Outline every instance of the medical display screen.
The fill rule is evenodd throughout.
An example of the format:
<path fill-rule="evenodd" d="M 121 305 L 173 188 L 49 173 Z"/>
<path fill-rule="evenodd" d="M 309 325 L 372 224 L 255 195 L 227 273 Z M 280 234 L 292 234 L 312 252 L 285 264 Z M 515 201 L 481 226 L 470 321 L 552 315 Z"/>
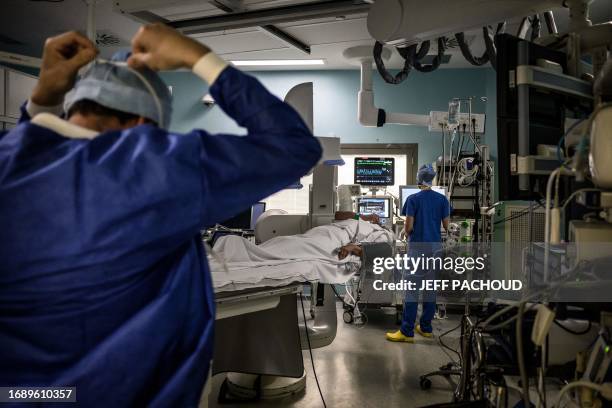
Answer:
<path fill-rule="evenodd" d="M 240 229 L 245 230 L 254 229 L 257 220 L 266 209 L 266 204 L 263 202 L 258 202 L 248 209 L 238 214 L 231 218 L 219 223 L 221 225 L 227 228 L 236 229 Z"/>
<path fill-rule="evenodd" d="M 376 214 L 380 218 L 391 218 L 391 198 L 364 197 L 359 199 L 358 204 L 358 212 L 363 215 L 367 215 Z"/>
<path fill-rule="evenodd" d="M 404 206 L 407 199 L 410 195 L 417 193 L 421 190 L 415 184 L 411 186 L 400 186 L 400 195 L 401 205 L 400 212 Z M 432 190 L 433 190 L 445 196 L 446 196 L 446 187 L 432 186 Z"/>
<path fill-rule="evenodd" d="M 251 215 L 251 222 L 250 227 L 253 231 L 255 228 L 256 222 L 266 209 L 266 203 L 264 202 L 258 202 L 252 206 Z"/>
<path fill-rule="evenodd" d="M 394 184 L 394 158 L 361 158 L 355 158 L 354 167 L 354 184 L 377 186 L 389 186 Z"/>

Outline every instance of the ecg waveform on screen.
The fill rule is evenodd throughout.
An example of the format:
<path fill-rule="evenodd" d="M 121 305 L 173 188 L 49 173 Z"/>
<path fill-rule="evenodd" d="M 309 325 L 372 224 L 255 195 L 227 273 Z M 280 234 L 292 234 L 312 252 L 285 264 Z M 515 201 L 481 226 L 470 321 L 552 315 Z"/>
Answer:
<path fill-rule="evenodd" d="M 388 175 L 389 171 L 386 169 L 370 169 L 360 168 L 362 169 L 357 169 L 357 173 L 358 175 L 367 176 L 379 176 Z"/>

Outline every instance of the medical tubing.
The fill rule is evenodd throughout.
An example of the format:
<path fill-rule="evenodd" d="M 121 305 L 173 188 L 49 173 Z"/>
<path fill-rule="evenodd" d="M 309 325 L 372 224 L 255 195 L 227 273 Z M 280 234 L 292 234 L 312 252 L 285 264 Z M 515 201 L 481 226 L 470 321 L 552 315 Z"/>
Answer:
<path fill-rule="evenodd" d="M 400 55 L 405 59 L 410 59 L 414 53 L 416 59 L 419 60 L 426 56 L 428 54 L 430 47 L 430 41 L 429 40 L 422 42 L 417 52 L 417 44 L 414 44 L 407 47 L 398 47 L 397 50 Z"/>
<path fill-rule="evenodd" d="M 580 272 L 584 264 L 589 262 L 583 261 L 565 273 L 563 279 L 556 282 L 550 286 L 544 288 L 529 295 L 524 297 L 519 303 L 527 303 L 541 294 L 553 291 L 574 277 L 574 275 Z M 479 325 L 481 328 L 483 330 L 488 327 L 491 323 L 501 316 L 508 312 L 517 307 L 517 304 L 511 304 L 496 312 Z M 512 320 L 508 319 L 505 323 L 508 323 Z"/>
<path fill-rule="evenodd" d="M 546 191 L 545 218 L 545 222 L 544 241 L 545 245 L 544 260 L 544 282 L 548 281 L 548 260 L 549 258 L 548 253 L 550 245 L 550 236 L 551 200 L 552 188 L 553 182 L 556 177 L 559 177 L 562 167 L 559 167 L 552 172 L 549 177 L 547 182 Z"/>
<path fill-rule="evenodd" d="M 439 37 L 437 40 L 438 47 L 437 54 L 433 59 L 432 64 L 423 65 L 419 62 L 421 58 L 418 58 L 418 55 L 414 54 L 411 56 L 413 57 L 412 64 L 417 71 L 426 73 L 431 72 L 437 69 L 440 65 L 442 61 L 444 55 L 445 47 L 445 41 L 444 37 Z"/>
<path fill-rule="evenodd" d="M 602 385 L 597 384 L 587 381 L 580 380 L 566 384 L 561 390 L 558 395 L 556 401 L 554 405 L 555 408 L 560 408 L 563 397 L 568 391 L 574 388 L 579 387 L 584 387 L 589 388 L 601 393 L 604 388 Z"/>
<path fill-rule="evenodd" d="M 524 17 L 521 22 L 518 28 L 516 33 L 516 37 L 523 39 L 522 33 L 525 32 L 525 34 L 527 29 L 528 31 L 527 25 L 531 26 L 531 19 L 528 17 Z"/>
<path fill-rule="evenodd" d="M 463 32 L 461 33 L 456 33 L 455 37 L 460 48 L 462 54 L 467 61 L 471 64 L 477 66 L 481 66 L 489 62 L 489 55 L 486 50 L 481 57 L 474 57 L 465 39 L 465 36 Z"/>
<path fill-rule="evenodd" d="M 446 136 L 445 127 L 443 124 L 442 129 L 442 140 L 443 144 L 442 155 L 442 172 L 440 185 L 444 186 L 445 184 L 445 165 L 446 145 Z"/>
<path fill-rule="evenodd" d="M 302 311 L 306 336 L 313 372 L 317 386 L 324 408 L 327 408 L 326 403 L 323 395 L 315 368 L 312 350 L 308 329 L 304 305 L 303 302 L 303 296 L 300 292 L 300 300 Z"/>
<path fill-rule="evenodd" d="M 385 66 L 381 56 L 383 48 L 383 43 L 376 41 L 373 50 L 373 56 L 377 69 L 379 73 L 387 83 L 394 84 L 398 84 L 404 81 L 408 76 L 412 68 L 409 59 L 405 59 L 404 66 L 400 72 L 394 76 L 387 70 Z"/>
<path fill-rule="evenodd" d="M 485 26 L 483 29 L 483 37 L 486 49 L 486 52 L 489 57 L 491 65 L 493 69 L 497 69 L 496 48 L 494 42 L 493 36 L 489 27 Z M 498 26 L 498 33 L 500 29 L 500 26 L 505 25 L 505 23 L 501 23 Z"/>
<path fill-rule="evenodd" d="M 533 43 L 533 41 L 541 36 L 541 21 L 538 14 L 534 14 L 532 18 L 532 25 L 531 40 Z"/>
<path fill-rule="evenodd" d="M 545 11 L 543 15 L 544 17 L 547 28 L 549 34 L 554 34 L 554 35 L 558 34 L 558 30 L 556 25 L 554 16 L 552 10 L 547 10 L 549 11 Z"/>
<path fill-rule="evenodd" d="M 579 336 L 587 334 L 591 331 L 592 325 L 591 321 L 589 319 L 588 322 L 587 327 L 581 331 L 576 331 L 569 328 L 560 323 L 557 319 L 553 320 L 553 323 L 559 327 L 563 330 L 573 335 L 575 335 Z"/>

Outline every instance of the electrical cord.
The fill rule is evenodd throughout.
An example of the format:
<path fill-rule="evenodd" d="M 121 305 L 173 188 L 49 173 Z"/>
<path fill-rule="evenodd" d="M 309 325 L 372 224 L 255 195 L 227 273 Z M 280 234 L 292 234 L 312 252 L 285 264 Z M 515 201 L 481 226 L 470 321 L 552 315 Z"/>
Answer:
<path fill-rule="evenodd" d="M 529 388 L 529 378 L 526 369 L 524 357 L 523 340 L 523 317 L 525 309 L 525 302 L 520 302 L 516 322 L 516 334 L 517 356 L 518 366 L 521 380 L 522 398 L 524 407 L 530 407 Z"/>
<path fill-rule="evenodd" d="M 494 225 L 511 221 L 521 217 L 525 215 L 529 214 L 530 210 L 529 208 L 524 210 L 523 210 L 516 214 L 512 215 L 500 220 L 497 220 L 494 224 Z M 544 205 L 539 201 L 538 200 L 537 203 L 530 209 L 536 209 Z"/>
<path fill-rule="evenodd" d="M 557 145 L 557 158 L 560 163 L 565 165 L 563 160 L 561 156 L 561 148 L 563 143 L 567 136 L 573 129 L 586 120 L 585 118 L 581 118 L 575 122 L 571 125 L 560 139 Z"/>
<path fill-rule="evenodd" d="M 438 336 L 438 341 L 441 347 L 451 351 L 457 355 L 459 359 L 460 364 L 461 364 L 462 358 L 461 354 L 456 350 L 448 346 L 443 342 L 442 338 L 447 335 L 454 331 L 455 331 L 461 327 L 462 323 L 460 322 L 457 326 L 445 332 Z M 454 361 L 454 360 L 449 354 L 449 358 Z"/>
<path fill-rule="evenodd" d="M 345 304 L 344 300 L 339 294 L 336 289 L 334 284 L 332 284 L 330 285 L 335 295 L 338 299 L 342 301 L 343 305 L 343 307 L 346 303 Z"/>
<path fill-rule="evenodd" d="M 327 408 L 326 404 L 320 385 L 316 371 L 314 361 L 311 345 L 308 329 L 305 311 L 303 300 L 303 296 L 300 292 L 300 300 L 302 311 L 307 341 L 313 372 L 317 386 L 324 408 Z"/>

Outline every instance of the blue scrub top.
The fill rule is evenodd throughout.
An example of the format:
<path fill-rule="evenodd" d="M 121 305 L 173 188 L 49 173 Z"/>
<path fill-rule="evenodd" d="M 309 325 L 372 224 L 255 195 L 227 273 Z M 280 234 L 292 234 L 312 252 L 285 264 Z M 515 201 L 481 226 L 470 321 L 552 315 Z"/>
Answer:
<path fill-rule="evenodd" d="M 430 189 L 427 189 L 411 195 L 407 198 L 402 211 L 402 215 L 414 217 L 414 221 L 413 230 L 410 236 L 410 241 L 418 243 L 436 243 L 441 242 L 441 221 L 450 215 L 450 207 L 448 199 L 443 195 Z"/>
<path fill-rule="evenodd" d="M 321 157 L 321 147 L 296 112 L 265 89 L 256 79 L 228 66 L 209 89 L 217 104 L 249 133 L 245 137 L 194 130 L 181 136 L 150 125 L 103 133 L 91 140 L 69 138 L 30 122 L 26 112 L 14 130 L 0 133 L 0 386 L 76 386 L 79 405 L 90 407 L 151 406 L 197 406 L 213 357 L 214 321 L 214 294 L 204 249 L 199 234 L 201 228 L 232 216 L 302 177 Z"/>

